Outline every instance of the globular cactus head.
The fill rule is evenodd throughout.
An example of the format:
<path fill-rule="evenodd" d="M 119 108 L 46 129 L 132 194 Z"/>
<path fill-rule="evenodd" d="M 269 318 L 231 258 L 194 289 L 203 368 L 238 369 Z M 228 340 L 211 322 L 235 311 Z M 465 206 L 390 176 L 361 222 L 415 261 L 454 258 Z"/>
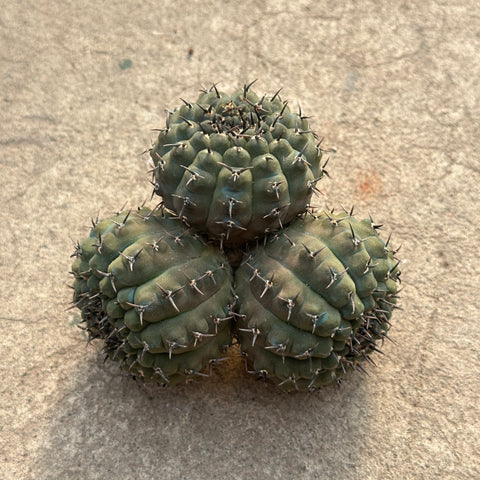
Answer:
<path fill-rule="evenodd" d="M 324 212 L 318 215 L 309 214 L 269 238 L 245 259 L 235 275 L 235 288 L 240 300 L 238 321 L 236 331 L 251 372 L 271 379 L 284 389 L 312 391 L 324 385 L 338 383 L 348 370 L 357 369 L 363 370 L 362 362 L 373 362 L 371 355 L 387 337 L 392 311 L 397 305 L 397 284 L 400 276 L 399 263 L 388 241 L 381 240 L 377 232 L 378 227 L 370 220 L 357 220 L 349 213 Z"/>
<path fill-rule="evenodd" d="M 301 110 L 297 113 L 291 112 L 287 101 L 282 101 L 278 92 L 270 96 L 264 95 L 260 97 L 251 90 L 251 84 L 229 95 L 219 91 L 216 86 L 202 92 L 195 102 L 183 101 L 182 106 L 167 114 L 166 127 L 161 130 L 150 154 L 154 164 L 154 191 L 163 198 L 164 204 L 189 226 L 218 240 L 222 246 L 237 245 L 263 236 L 269 232 L 278 230 L 308 208 L 312 194 L 317 192 L 317 183 L 325 173 L 320 143 Z"/>
<path fill-rule="evenodd" d="M 95 223 L 88 238 L 77 244 L 74 254 L 75 258 L 72 268 L 74 279 L 74 303 L 81 311 L 86 330 L 91 338 L 104 339 L 104 350 L 109 358 L 120 361 L 123 368 L 135 376 L 166 385 L 172 385 L 190 378 L 194 375 L 201 375 L 210 362 L 217 360 L 225 347 L 231 344 L 231 314 L 234 298 L 231 287 L 232 273 L 224 255 L 216 248 L 206 244 L 198 235 L 190 233 L 182 223 L 163 211 L 141 208 L 134 212 L 122 212 L 112 217 Z"/>

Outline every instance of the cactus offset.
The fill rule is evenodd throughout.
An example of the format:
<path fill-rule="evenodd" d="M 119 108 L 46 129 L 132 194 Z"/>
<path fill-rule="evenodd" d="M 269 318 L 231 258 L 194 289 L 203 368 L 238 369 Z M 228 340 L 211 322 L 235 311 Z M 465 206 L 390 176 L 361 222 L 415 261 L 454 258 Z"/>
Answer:
<path fill-rule="evenodd" d="M 237 271 L 235 278 L 236 292 L 240 299 L 239 318 L 237 330 L 242 350 L 254 372 L 271 379 L 287 390 L 313 390 L 327 384 L 340 383 L 342 377 L 350 369 L 362 369 L 362 361 L 373 362 L 369 354 L 378 350 L 377 344 L 387 337 L 392 310 L 396 307 L 397 282 L 400 274 L 394 250 L 378 236 L 377 227 L 369 220 L 358 221 L 349 213 L 325 212 L 317 216 L 309 215 L 292 223 L 288 228 L 270 237 L 249 256 Z"/>
<path fill-rule="evenodd" d="M 286 101 L 281 100 L 278 92 L 270 97 L 258 97 L 250 88 L 251 84 L 230 95 L 219 92 L 215 85 L 209 90 L 204 90 L 194 104 L 184 100 L 184 104 L 173 112 L 167 112 L 167 123 L 150 152 L 154 165 L 154 191 L 161 196 L 166 207 L 172 210 L 188 225 L 217 239 L 221 245 L 235 245 L 264 236 L 269 232 L 278 230 L 307 209 L 312 194 L 317 192 L 317 183 L 326 171 L 321 164 L 322 150 L 304 115 L 291 112 Z"/>
<path fill-rule="evenodd" d="M 197 235 L 191 235 L 183 224 L 163 211 L 142 208 L 134 212 L 122 212 L 111 218 L 95 223 L 89 237 L 77 245 L 74 254 L 76 259 L 72 267 L 74 278 L 74 303 L 81 311 L 85 327 L 91 338 L 103 338 L 105 351 L 110 358 L 121 362 L 124 369 L 147 380 L 172 385 L 202 372 L 205 367 L 220 356 L 223 348 L 231 343 L 230 313 L 233 300 L 231 288 L 232 274 L 224 256 L 218 249 L 208 245 Z"/>

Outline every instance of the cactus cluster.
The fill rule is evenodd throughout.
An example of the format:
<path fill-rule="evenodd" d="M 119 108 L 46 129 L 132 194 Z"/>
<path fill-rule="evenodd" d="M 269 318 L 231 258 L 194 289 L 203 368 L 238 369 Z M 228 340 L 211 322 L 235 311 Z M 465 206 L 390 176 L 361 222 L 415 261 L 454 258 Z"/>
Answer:
<path fill-rule="evenodd" d="M 214 86 L 202 92 L 195 103 L 186 101 L 175 111 L 167 113 L 167 120 L 151 150 L 154 193 L 162 196 L 162 202 L 152 209 L 146 207 L 120 212 L 107 219 L 94 221 L 89 237 L 75 245 L 73 266 L 73 305 L 81 310 L 82 321 L 90 339 L 101 338 L 107 358 L 119 361 L 123 369 L 138 377 L 168 386 L 207 374 L 212 365 L 222 359 L 223 351 L 233 343 L 244 356 L 248 371 L 287 390 L 312 391 L 329 384 L 339 384 L 350 369 L 364 370 L 364 362 L 374 363 L 371 355 L 388 336 L 391 314 L 396 305 L 400 272 L 395 250 L 377 234 L 380 227 L 371 220 L 356 220 L 352 212 L 316 211 L 310 204 L 312 194 L 317 193 L 317 183 L 325 174 L 324 151 L 302 112 L 292 113 L 279 94 L 258 97 L 249 84 L 228 96 Z"/>

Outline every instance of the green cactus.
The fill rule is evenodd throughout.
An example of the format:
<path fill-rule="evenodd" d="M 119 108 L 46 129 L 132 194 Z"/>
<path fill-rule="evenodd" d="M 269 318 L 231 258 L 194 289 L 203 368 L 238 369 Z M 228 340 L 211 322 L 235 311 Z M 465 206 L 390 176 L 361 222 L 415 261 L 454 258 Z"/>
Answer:
<path fill-rule="evenodd" d="M 190 233 L 186 227 L 163 210 L 141 208 L 134 212 L 121 212 L 111 218 L 95 222 L 89 237 L 76 245 L 72 270 L 74 277 L 74 305 L 81 309 L 84 325 L 91 338 L 102 338 L 107 356 L 120 362 L 124 369 L 149 381 L 172 385 L 185 380 L 196 374 L 202 375 L 202 370 L 221 355 L 222 349 L 231 343 L 231 311 L 233 307 L 232 273 L 225 257 L 219 250 L 206 244 L 198 235 Z"/>
<path fill-rule="evenodd" d="M 192 103 L 182 99 L 183 105 L 167 114 L 166 125 L 150 150 L 154 192 L 162 197 L 162 203 L 152 210 L 144 207 L 95 222 L 89 237 L 75 245 L 73 306 L 79 308 L 89 339 L 102 339 L 107 358 L 118 361 L 127 372 L 146 380 L 170 386 L 191 379 L 219 360 L 223 350 L 236 336 L 250 372 L 273 382 L 288 391 L 313 391 L 328 384 L 340 384 L 348 370 L 364 370 L 364 362 L 374 363 L 371 356 L 388 337 L 389 323 L 398 298 L 399 262 L 389 240 L 381 239 L 372 220 L 356 220 L 351 212 L 313 214 L 311 196 L 318 193 L 317 184 L 325 174 L 324 150 L 300 109 L 294 114 L 278 94 L 260 97 L 250 89 L 253 82 L 230 95 L 220 92 L 214 84 Z"/>
<path fill-rule="evenodd" d="M 286 101 L 281 100 L 278 92 L 272 96 L 258 97 L 250 88 L 251 84 L 230 95 L 219 92 L 215 86 L 202 92 L 194 104 L 184 100 L 184 104 L 173 112 L 167 112 L 166 128 L 161 130 L 150 154 L 154 164 L 154 191 L 163 198 L 164 204 L 189 226 L 218 240 L 222 247 L 235 245 L 261 237 L 269 232 L 279 230 L 307 208 L 312 194 L 317 192 L 317 183 L 325 173 L 325 164 L 321 165 L 322 150 L 316 136 L 310 129 L 307 118 L 301 112 L 292 114 Z"/>
<path fill-rule="evenodd" d="M 391 314 L 397 303 L 397 284 L 400 274 L 394 250 L 377 233 L 378 226 L 370 220 L 357 221 L 350 213 L 323 212 L 319 215 L 310 214 L 293 222 L 290 226 L 266 239 L 265 243 L 248 256 L 236 272 L 235 287 L 240 303 L 236 331 L 244 354 L 253 373 L 269 378 L 286 390 L 314 390 L 326 384 L 339 383 L 348 369 L 362 369 L 362 361 L 373 362 L 370 355 L 387 336 Z"/>

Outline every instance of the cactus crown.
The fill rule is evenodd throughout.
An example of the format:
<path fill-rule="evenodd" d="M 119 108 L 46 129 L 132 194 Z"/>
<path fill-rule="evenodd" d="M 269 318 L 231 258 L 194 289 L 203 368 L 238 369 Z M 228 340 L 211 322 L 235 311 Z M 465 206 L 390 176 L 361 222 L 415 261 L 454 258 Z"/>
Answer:
<path fill-rule="evenodd" d="M 219 92 L 216 86 L 202 92 L 194 104 L 183 99 L 183 105 L 167 115 L 166 128 L 162 129 L 150 153 L 154 164 L 154 192 L 162 196 L 166 206 L 173 211 L 189 226 L 219 241 L 221 245 L 237 245 L 263 236 L 271 231 L 278 230 L 308 207 L 312 194 L 317 193 L 317 183 L 326 172 L 321 164 L 322 150 L 315 134 L 309 127 L 308 120 L 300 111 L 292 114 L 287 101 L 282 101 L 278 92 L 270 97 L 260 97 L 250 90 L 250 84 L 230 95 Z"/>

